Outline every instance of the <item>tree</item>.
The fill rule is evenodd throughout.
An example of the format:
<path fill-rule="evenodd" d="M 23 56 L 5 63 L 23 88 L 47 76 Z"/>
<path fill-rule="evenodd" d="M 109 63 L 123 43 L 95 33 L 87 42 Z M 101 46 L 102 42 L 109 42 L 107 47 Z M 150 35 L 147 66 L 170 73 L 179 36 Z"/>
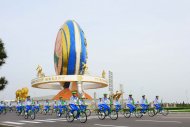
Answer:
<path fill-rule="evenodd" d="M 0 38 L 0 68 L 4 63 L 5 65 L 5 60 L 7 57 L 6 50 L 5 52 L 4 44 Z M 8 82 L 5 77 L 0 77 L 0 90 L 3 90 L 8 83 Z"/>

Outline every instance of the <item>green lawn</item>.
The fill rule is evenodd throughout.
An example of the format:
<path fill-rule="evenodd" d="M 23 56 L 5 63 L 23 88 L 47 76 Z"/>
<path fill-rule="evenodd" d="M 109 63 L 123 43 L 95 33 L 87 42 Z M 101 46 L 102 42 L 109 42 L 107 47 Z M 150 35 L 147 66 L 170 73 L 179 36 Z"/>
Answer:
<path fill-rule="evenodd" d="M 181 109 L 179 110 L 168 110 L 171 112 L 190 112 L 190 109 Z"/>

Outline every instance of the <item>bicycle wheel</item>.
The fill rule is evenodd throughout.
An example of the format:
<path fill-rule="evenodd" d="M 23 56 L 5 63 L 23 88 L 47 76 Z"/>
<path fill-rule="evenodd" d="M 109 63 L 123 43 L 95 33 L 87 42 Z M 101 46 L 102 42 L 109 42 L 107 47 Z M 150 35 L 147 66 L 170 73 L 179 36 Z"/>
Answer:
<path fill-rule="evenodd" d="M 79 119 L 81 123 L 85 123 L 87 120 L 87 116 L 85 112 L 80 112 Z"/>
<path fill-rule="evenodd" d="M 55 109 L 52 109 L 51 111 L 51 115 L 52 114 L 56 113 Z"/>
<path fill-rule="evenodd" d="M 76 117 L 77 119 L 77 115 L 79 111 L 73 111 L 73 113 L 72 113 L 75 119 Z"/>
<path fill-rule="evenodd" d="M 115 111 L 117 110 L 112 110 L 110 114 L 110 118 L 113 120 L 117 120 L 118 118 L 118 112 Z"/>
<path fill-rule="evenodd" d="M 122 109 L 118 111 L 120 112 L 120 114 L 124 115 L 124 110 Z"/>
<path fill-rule="evenodd" d="M 106 117 L 107 116 L 109 115 L 109 111 L 107 109 L 105 112 Z"/>
<path fill-rule="evenodd" d="M 155 116 L 155 111 L 153 109 L 149 109 L 148 111 L 148 115 L 151 117 Z"/>
<path fill-rule="evenodd" d="M 65 118 L 67 113 L 67 111 L 65 110 L 63 110 L 62 115 L 63 118 Z"/>
<path fill-rule="evenodd" d="M 106 115 L 105 114 L 103 111 L 98 111 L 98 117 L 100 120 L 104 120 Z"/>
<path fill-rule="evenodd" d="M 24 118 L 27 119 L 28 119 L 28 113 L 25 112 L 24 114 Z"/>
<path fill-rule="evenodd" d="M 44 116 L 45 114 L 46 116 L 47 112 L 44 108 L 43 113 Z"/>
<path fill-rule="evenodd" d="M 127 110 L 128 111 L 125 111 L 124 115 L 126 118 L 130 118 L 131 114 L 131 112 Z"/>
<path fill-rule="evenodd" d="M 40 112 L 40 109 L 37 109 L 35 110 L 36 114 Z"/>
<path fill-rule="evenodd" d="M 21 111 L 16 111 L 17 116 L 19 116 L 21 113 Z"/>
<path fill-rule="evenodd" d="M 68 113 L 67 111 L 66 118 L 68 122 L 73 122 L 74 118 L 73 114 L 69 111 Z"/>
<path fill-rule="evenodd" d="M 36 112 L 32 111 L 30 113 L 30 117 L 33 121 L 35 118 L 35 113 Z"/>
<path fill-rule="evenodd" d="M 59 111 L 57 111 L 56 115 L 57 117 L 61 117 L 62 115 L 63 114 Z"/>
<path fill-rule="evenodd" d="M 140 118 L 144 115 L 141 113 L 141 110 L 136 110 L 135 113 L 136 118 Z"/>
<path fill-rule="evenodd" d="M 160 111 L 155 109 L 154 110 L 154 114 L 157 115 Z"/>
<path fill-rule="evenodd" d="M 41 110 L 40 108 L 39 113 L 42 114 L 43 112 L 42 108 Z"/>
<path fill-rule="evenodd" d="M 50 115 L 54 114 L 52 113 L 53 111 L 53 109 L 49 109 L 48 112 L 49 116 Z"/>
<path fill-rule="evenodd" d="M 7 113 L 6 109 L 3 109 L 2 114 L 6 115 L 5 114 Z"/>
<path fill-rule="evenodd" d="M 163 109 L 161 112 L 162 115 L 167 116 L 169 113 L 168 109 Z"/>
<path fill-rule="evenodd" d="M 87 116 L 90 116 L 91 114 L 91 113 L 90 109 L 86 109 L 86 111 L 85 111 Z"/>

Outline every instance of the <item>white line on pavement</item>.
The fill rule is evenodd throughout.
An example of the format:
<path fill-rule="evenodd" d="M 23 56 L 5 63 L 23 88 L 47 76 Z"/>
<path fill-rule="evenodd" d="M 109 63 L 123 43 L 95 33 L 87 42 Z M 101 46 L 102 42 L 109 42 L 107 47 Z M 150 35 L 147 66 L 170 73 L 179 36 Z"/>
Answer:
<path fill-rule="evenodd" d="M 154 121 L 156 122 L 169 123 L 181 123 L 183 122 L 177 121 Z"/>
<path fill-rule="evenodd" d="M 9 124 L 22 125 L 26 123 L 24 123 L 14 122 L 6 121 L 2 123 Z"/>
<path fill-rule="evenodd" d="M 45 119 L 47 120 L 51 120 L 49 121 L 54 120 L 66 120 L 66 118 L 60 118 L 56 119 Z"/>
<path fill-rule="evenodd" d="M 190 117 L 163 117 L 166 118 L 176 118 L 185 119 L 189 119 Z"/>
<path fill-rule="evenodd" d="M 123 126 L 113 125 L 109 125 L 99 124 L 95 124 L 93 125 L 100 126 L 113 127 L 129 127 L 127 126 Z"/>
<path fill-rule="evenodd" d="M 91 118 L 90 119 L 98 118 L 98 116 L 89 116 L 87 119 Z"/>
<path fill-rule="evenodd" d="M 177 121 L 163 121 L 151 120 L 137 120 L 135 121 L 144 122 L 156 122 L 169 123 L 181 123 L 183 122 Z"/>
<path fill-rule="evenodd" d="M 53 120 L 58 121 L 66 121 L 66 119 L 46 119 L 51 121 Z"/>
<path fill-rule="evenodd" d="M 66 120 L 61 119 L 63 120 L 59 119 L 58 119 L 55 121 L 68 121 Z"/>
<path fill-rule="evenodd" d="M 40 123 L 42 122 L 32 121 L 25 121 L 23 120 L 18 122 L 29 123 Z"/>
<path fill-rule="evenodd" d="M 57 122 L 55 121 L 43 120 L 36 120 L 34 121 L 46 122 Z"/>
<path fill-rule="evenodd" d="M 18 126 L 6 124 L 1 124 L 0 122 L 0 125 L 13 127 L 20 127 L 22 126 Z"/>

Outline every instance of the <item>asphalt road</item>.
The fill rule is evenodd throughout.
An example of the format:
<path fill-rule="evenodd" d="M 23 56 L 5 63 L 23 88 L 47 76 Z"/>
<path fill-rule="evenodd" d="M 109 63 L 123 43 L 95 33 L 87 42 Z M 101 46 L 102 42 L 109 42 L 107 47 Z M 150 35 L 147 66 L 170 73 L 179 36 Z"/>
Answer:
<path fill-rule="evenodd" d="M 150 117 L 146 115 L 141 118 L 136 118 L 133 116 L 130 118 L 126 118 L 123 116 L 121 114 L 117 120 L 112 120 L 108 117 L 104 120 L 99 120 L 97 116 L 93 115 L 89 117 L 87 122 L 85 123 L 80 123 L 80 121 L 76 120 L 71 123 L 67 122 L 65 118 L 58 118 L 54 115 L 45 115 L 39 114 L 37 115 L 35 120 L 27 119 L 27 120 L 22 116 L 17 116 L 14 112 L 12 113 L 8 113 L 5 115 L 0 115 L 0 127 L 34 127 L 32 126 L 39 127 L 64 127 L 62 126 L 71 127 L 190 127 L 190 113 L 179 113 L 175 114 L 171 113 L 167 116 L 158 115 L 153 117 Z"/>

